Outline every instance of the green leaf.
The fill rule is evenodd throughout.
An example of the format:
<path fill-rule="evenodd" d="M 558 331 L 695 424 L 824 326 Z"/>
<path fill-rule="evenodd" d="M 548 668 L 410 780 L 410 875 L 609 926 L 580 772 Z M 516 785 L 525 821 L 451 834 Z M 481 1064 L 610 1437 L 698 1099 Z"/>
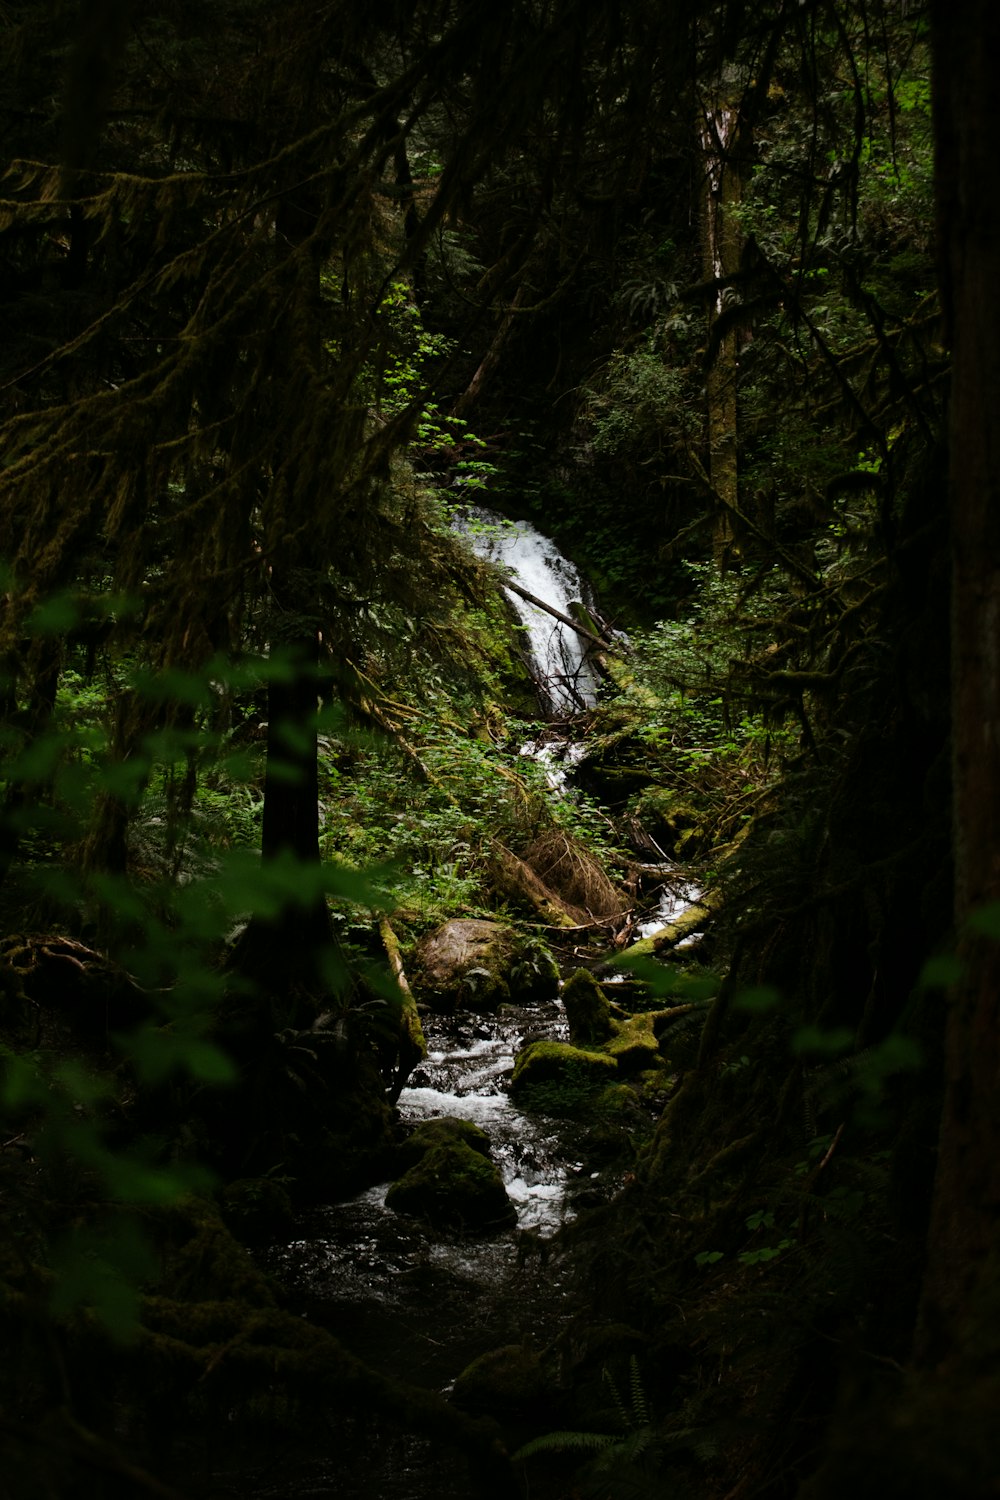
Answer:
<path fill-rule="evenodd" d="M 746 1011 L 752 1013 L 764 1013 L 775 1008 L 780 1002 L 780 993 L 774 987 L 765 985 L 751 987 L 739 991 L 733 1002 L 734 1009 Z"/>
<path fill-rule="evenodd" d="M 955 954 L 942 954 L 928 959 L 922 967 L 918 981 L 919 989 L 946 989 L 960 980 L 965 970 Z"/>
<path fill-rule="evenodd" d="M 847 1052 L 854 1046 L 855 1032 L 847 1027 L 835 1028 L 830 1031 L 824 1031 L 814 1025 L 798 1028 L 792 1039 L 792 1050 L 797 1056 L 808 1053 L 829 1056 L 834 1056 Z"/>

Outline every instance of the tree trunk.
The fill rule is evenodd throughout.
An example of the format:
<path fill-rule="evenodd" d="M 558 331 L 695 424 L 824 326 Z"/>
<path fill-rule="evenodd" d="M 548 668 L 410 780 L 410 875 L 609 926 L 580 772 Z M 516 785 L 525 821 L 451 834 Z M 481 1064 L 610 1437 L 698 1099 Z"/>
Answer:
<path fill-rule="evenodd" d="M 707 109 L 702 138 L 707 160 L 703 204 L 703 255 L 706 280 L 721 283 L 738 269 L 740 253 L 740 230 L 732 210 L 740 203 L 741 193 L 738 148 L 740 123 L 737 111 L 718 100 Z M 724 568 L 735 548 L 733 517 L 738 507 L 738 457 L 737 396 L 738 348 L 736 331 L 732 329 L 722 335 L 708 368 L 706 382 L 708 429 L 708 470 L 717 505 L 713 526 L 713 552 L 717 566 Z M 721 284 L 713 296 L 709 317 L 709 332 L 724 309 Z"/>
<path fill-rule="evenodd" d="M 1000 8 L 991 0 L 939 0 L 934 6 L 936 164 L 943 301 L 953 362 L 950 426 L 950 499 L 952 555 L 952 673 L 955 912 L 962 976 L 950 995 L 947 1022 L 944 1101 L 918 1353 L 923 1362 L 939 1366 L 970 1359 L 974 1339 L 983 1355 L 988 1326 L 980 1322 L 980 1304 L 997 1269 L 1000 1229 L 1000 915 L 993 914 L 990 935 L 970 929 L 969 920 L 1000 899 L 1000 449 L 996 436 L 1000 396 L 1000 184 L 994 135 L 996 58 L 1000 57 Z M 993 1356 L 1000 1355 L 1000 1328 L 994 1320 L 988 1335 Z"/>
<path fill-rule="evenodd" d="M 317 704 L 318 692 L 318 632 L 303 635 L 288 646 L 287 671 L 270 682 L 268 689 L 267 751 L 262 820 L 261 854 L 264 867 L 289 854 L 306 869 L 319 865 Z M 234 952 L 234 965 L 266 996 L 288 996 L 303 990 L 317 995 L 323 993 L 322 955 L 333 944 L 332 926 L 325 896 L 314 900 L 286 900 L 278 916 L 253 915 Z"/>

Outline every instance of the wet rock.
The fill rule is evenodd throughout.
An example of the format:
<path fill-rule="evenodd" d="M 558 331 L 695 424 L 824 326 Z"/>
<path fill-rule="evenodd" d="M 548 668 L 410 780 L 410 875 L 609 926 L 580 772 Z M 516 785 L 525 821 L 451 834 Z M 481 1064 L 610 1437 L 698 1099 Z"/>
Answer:
<path fill-rule="evenodd" d="M 391 1186 L 386 1197 L 386 1206 L 393 1211 L 420 1219 L 438 1228 L 478 1231 L 496 1230 L 512 1226 L 516 1221 L 516 1211 L 506 1192 L 500 1172 L 490 1160 L 464 1141 L 458 1139 L 443 1141 L 424 1152 L 419 1161 Z"/>
<path fill-rule="evenodd" d="M 613 1029 L 611 1013 L 604 991 L 588 970 L 579 968 L 563 987 L 562 997 L 569 1027 L 570 1041 L 576 1045 L 604 1043 L 611 1037 Z"/>
<path fill-rule="evenodd" d="M 511 928 L 492 921 L 473 919 L 454 919 L 431 933 L 419 944 L 410 982 L 419 1000 L 436 1012 L 450 1013 L 461 1007 L 484 1012 L 496 1009 L 512 1000 L 535 1001 L 556 995 L 559 974 L 549 951 L 535 939 L 524 939 Z"/>

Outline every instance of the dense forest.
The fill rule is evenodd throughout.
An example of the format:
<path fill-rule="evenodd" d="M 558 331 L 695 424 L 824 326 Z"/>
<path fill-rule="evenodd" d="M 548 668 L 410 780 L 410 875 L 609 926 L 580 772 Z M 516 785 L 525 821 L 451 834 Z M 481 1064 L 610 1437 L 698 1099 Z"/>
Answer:
<path fill-rule="evenodd" d="M 1000 14 L 988 0 L 327 0 L 264 7 L 256 0 L 12 0 L 0 8 L 0 436 L 0 1500 L 239 1497 L 779 1497 L 995 1495 L 1000 1401 L 1000 870 L 1000 472 L 992 434 L 1000 393 L 1000 196 L 990 117 Z M 410 1106 L 447 1036 L 475 1050 L 503 1024 L 517 1032 L 497 1101 L 563 1151 L 576 1175 L 556 1228 L 526 1219 L 489 1132 L 456 1109 L 416 1123 Z M 524 523 L 556 542 L 588 581 L 555 617 L 579 654 L 540 672 L 497 548 Z M 392 1317 L 369 1308 L 362 1279 L 301 1267 L 340 1234 L 345 1267 L 376 1262 L 350 1215 L 375 1192 L 400 1234 Z M 487 1301 L 465 1302 L 465 1274 L 434 1272 L 443 1253 L 490 1283 Z"/>

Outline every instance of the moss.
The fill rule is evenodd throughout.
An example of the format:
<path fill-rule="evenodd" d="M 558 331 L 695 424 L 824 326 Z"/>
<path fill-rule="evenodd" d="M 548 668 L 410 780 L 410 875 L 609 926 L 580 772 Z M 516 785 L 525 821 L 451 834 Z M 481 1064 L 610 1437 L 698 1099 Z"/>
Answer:
<path fill-rule="evenodd" d="M 506 1193 L 499 1169 L 477 1150 L 459 1139 L 432 1146 L 389 1190 L 385 1204 L 394 1211 L 424 1220 L 436 1227 L 480 1231 L 509 1227 L 516 1222 L 516 1212 Z"/>
<path fill-rule="evenodd" d="M 617 1076 L 617 1063 L 605 1054 L 581 1049 L 560 1042 L 540 1041 L 527 1046 L 518 1057 L 510 1087 L 511 1093 L 522 1107 L 561 1117 L 579 1117 L 586 1114 L 598 1089 Z"/>
<path fill-rule="evenodd" d="M 454 1117 L 444 1117 L 422 1121 L 397 1148 L 396 1157 L 400 1174 L 420 1161 L 428 1151 L 439 1145 L 457 1143 L 463 1144 L 485 1157 L 489 1157 L 490 1145 L 486 1132 L 472 1121 Z"/>
<path fill-rule="evenodd" d="M 246 1244 L 263 1244 L 277 1240 L 289 1234 L 293 1221 L 291 1200 L 285 1188 L 272 1178 L 238 1179 L 227 1185 L 220 1194 L 219 1201 L 224 1222 L 237 1239 Z"/>
<path fill-rule="evenodd" d="M 605 1043 L 612 1035 L 613 1028 L 611 1013 L 604 991 L 588 970 L 579 968 L 563 987 L 562 998 L 567 1017 L 571 1042 L 576 1045 Z"/>
<path fill-rule="evenodd" d="M 603 1053 L 582 1049 L 569 1044 L 552 1041 L 537 1041 L 528 1045 L 517 1058 L 511 1083 L 511 1093 L 516 1096 L 526 1088 L 540 1083 L 573 1079 L 595 1085 L 607 1083 L 611 1075 L 617 1073 L 617 1064 L 614 1059 Z"/>
<path fill-rule="evenodd" d="M 274 1300 L 271 1287 L 246 1250 L 234 1237 L 224 1222 L 218 1207 L 210 1201 L 192 1196 L 184 1199 L 155 1215 L 160 1227 L 159 1240 L 167 1248 L 166 1271 L 160 1289 L 166 1296 L 209 1302 L 234 1300 L 256 1306 L 271 1306 Z"/>
<path fill-rule="evenodd" d="M 616 1060 L 620 1073 L 630 1077 L 660 1065 L 662 1060 L 658 1041 L 655 1034 L 653 1013 L 639 1013 L 618 1025 L 615 1033 L 605 1045 L 606 1052 Z"/>

